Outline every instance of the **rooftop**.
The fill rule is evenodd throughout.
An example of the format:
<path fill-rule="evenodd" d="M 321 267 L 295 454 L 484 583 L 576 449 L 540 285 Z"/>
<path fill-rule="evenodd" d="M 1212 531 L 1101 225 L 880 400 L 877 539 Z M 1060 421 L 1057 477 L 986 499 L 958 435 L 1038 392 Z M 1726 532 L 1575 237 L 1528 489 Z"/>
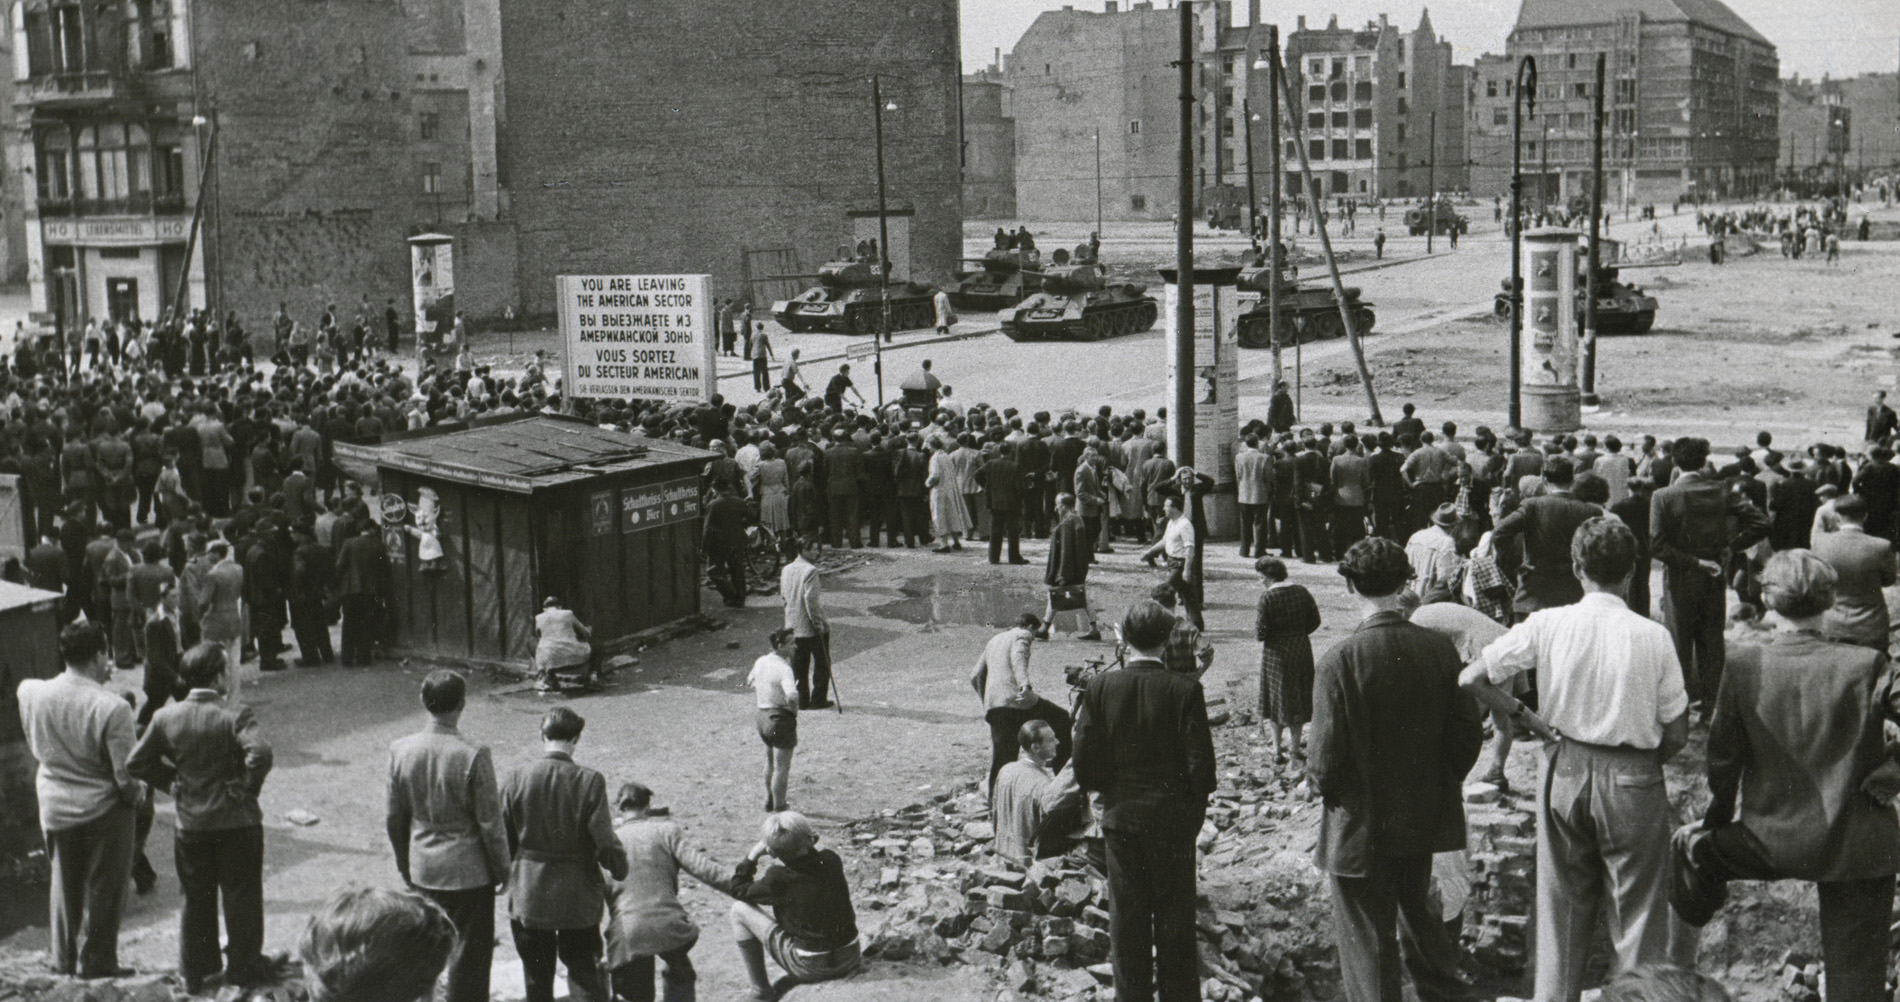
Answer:
<path fill-rule="evenodd" d="M 0 611 L 8 611 L 19 607 L 36 605 L 40 603 L 60 601 L 62 597 L 60 593 L 46 591 L 0 580 Z"/>
<path fill-rule="evenodd" d="M 600 427 L 580 419 L 547 415 L 520 415 L 470 426 L 389 438 L 379 445 L 335 444 L 338 457 L 456 482 L 521 493 L 527 493 L 611 473 L 682 462 L 706 462 L 715 454 L 668 440 L 646 438 Z"/>
<path fill-rule="evenodd" d="M 1692 22 L 1773 47 L 1772 43 L 1736 14 L 1721 0 L 1523 0 L 1514 30 L 1601 24 L 1613 21 L 1616 14 L 1626 11 L 1638 11 L 1644 19 L 1660 22 Z"/>

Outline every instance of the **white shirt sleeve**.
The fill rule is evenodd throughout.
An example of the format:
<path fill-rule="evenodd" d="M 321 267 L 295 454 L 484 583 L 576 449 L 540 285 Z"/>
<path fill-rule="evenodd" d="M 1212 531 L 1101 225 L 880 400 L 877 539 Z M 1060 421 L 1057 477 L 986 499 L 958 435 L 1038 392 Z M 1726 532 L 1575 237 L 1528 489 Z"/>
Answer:
<path fill-rule="evenodd" d="M 1537 658 L 1537 644 L 1533 632 L 1533 622 L 1527 620 L 1516 625 L 1506 634 L 1485 647 L 1480 657 L 1485 669 L 1487 679 L 1494 685 L 1503 686 L 1518 675 L 1535 667 Z"/>
<path fill-rule="evenodd" d="M 1685 714 L 1689 705 L 1683 674 L 1675 648 L 1665 631 L 1661 635 L 1661 642 L 1649 645 L 1656 651 L 1654 655 L 1662 667 L 1657 698 L 1658 724 L 1666 725 Z"/>

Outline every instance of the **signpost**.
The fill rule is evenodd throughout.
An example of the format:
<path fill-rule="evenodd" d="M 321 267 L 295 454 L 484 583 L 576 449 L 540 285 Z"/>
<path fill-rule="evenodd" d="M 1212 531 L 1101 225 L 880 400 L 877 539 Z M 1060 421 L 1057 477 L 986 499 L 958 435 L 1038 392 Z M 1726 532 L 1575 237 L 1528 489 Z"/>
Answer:
<path fill-rule="evenodd" d="M 557 278 L 557 304 L 564 355 L 564 388 L 570 397 L 627 399 L 631 398 L 690 403 L 704 402 L 714 394 L 717 376 L 716 343 L 709 275 L 562 276 Z"/>

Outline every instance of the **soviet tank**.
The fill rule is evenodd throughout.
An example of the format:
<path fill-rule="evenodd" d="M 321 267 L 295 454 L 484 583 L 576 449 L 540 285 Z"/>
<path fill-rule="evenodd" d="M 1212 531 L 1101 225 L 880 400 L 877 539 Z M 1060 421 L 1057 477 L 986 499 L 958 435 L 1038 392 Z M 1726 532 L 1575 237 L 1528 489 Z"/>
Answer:
<path fill-rule="evenodd" d="M 1597 270 L 1597 318 L 1599 334 L 1642 334 L 1652 330 L 1659 303 L 1655 297 L 1644 294 L 1642 288 L 1621 282 L 1618 268 L 1605 266 Z M 1509 323 L 1511 308 L 1508 278 L 1500 281 L 1500 292 L 1494 296 L 1494 315 L 1501 322 Z M 1576 321 L 1580 331 L 1585 323 L 1586 295 L 1584 279 L 1581 273 L 1577 281 L 1577 291 L 1575 299 Z"/>
<path fill-rule="evenodd" d="M 818 285 L 790 300 L 774 302 L 772 312 L 780 324 L 792 332 L 826 331 L 866 336 L 882 331 L 882 311 L 878 265 L 872 260 L 841 258 L 820 266 Z M 922 283 L 892 279 L 888 288 L 892 331 L 931 327 L 934 323 L 933 286 Z"/>
<path fill-rule="evenodd" d="M 1034 249 L 1026 250 L 1010 247 L 997 247 L 988 251 L 982 259 L 969 259 L 963 262 L 975 268 L 958 272 L 956 286 L 949 294 L 952 305 L 958 309 L 985 312 L 1001 310 L 1017 304 L 1041 289 L 1040 253 Z"/>
<path fill-rule="evenodd" d="M 1056 265 L 1042 272 L 1042 290 L 1015 306 L 999 312 L 1001 331 L 1013 341 L 1054 340 L 1096 340 L 1150 330 L 1160 316 L 1156 299 L 1145 294 L 1145 285 L 1108 283 L 1105 270 L 1098 264 L 1071 264 L 1068 252 L 1059 249 L 1052 258 Z"/>
<path fill-rule="evenodd" d="M 1283 344 L 1330 339 L 1345 336 L 1331 287 L 1302 287 L 1295 281 L 1282 277 L 1280 281 L 1280 300 Z M 1243 293 L 1258 294 L 1258 300 L 1238 318 L 1237 342 L 1244 348 L 1271 348 L 1270 265 L 1257 265 L 1241 270 L 1235 286 Z M 1359 287 L 1345 287 L 1348 309 L 1360 336 L 1369 334 L 1377 321 L 1371 304 L 1362 302 Z"/>

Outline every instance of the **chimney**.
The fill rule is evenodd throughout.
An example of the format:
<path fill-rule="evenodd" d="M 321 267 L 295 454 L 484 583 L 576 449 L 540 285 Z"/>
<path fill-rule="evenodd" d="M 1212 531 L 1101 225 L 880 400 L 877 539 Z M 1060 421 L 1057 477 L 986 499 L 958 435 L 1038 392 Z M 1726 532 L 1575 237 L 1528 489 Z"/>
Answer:
<path fill-rule="evenodd" d="M 1249 27 L 1255 27 L 1261 25 L 1261 0 L 1249 0 Z"/>
<path fill-rule="evenodd" d="M 1333 14 L 1329 19 L 1328 30 L 1338 30 L 1338 18 L 1337 14 Z"/>
<path fill-rule="evenodd" d="M 1112 14 L 1118 13 L 1119 9 L 1119 4 L 1118 0 L 1106 0 L 1105 7 L 1105 13 Z"/>
<path fill-rule="evenodd" d="M 1378 17 L 1379 26 L 1382 30 L 1389 27 L 1389 21 L 1387 13 L 1381 13 Z"/>
<path fill-rule="evenodd" d="M 1296 15 L 1297 26 L 1296 30 L 1301 31 L 1307 30 L 1306 17 L 1305 15 Z"/>

